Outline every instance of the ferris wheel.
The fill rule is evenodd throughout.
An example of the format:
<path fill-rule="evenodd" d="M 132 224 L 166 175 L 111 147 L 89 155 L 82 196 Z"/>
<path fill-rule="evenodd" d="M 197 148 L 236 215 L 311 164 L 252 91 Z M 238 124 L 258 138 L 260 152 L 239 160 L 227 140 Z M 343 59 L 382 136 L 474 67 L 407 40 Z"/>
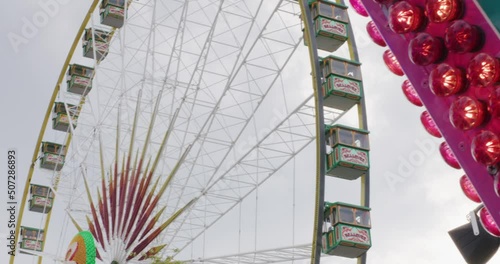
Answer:
<path fill-rule="evenodd" d="M 91 5 L 73 44 L 51 98 L 35 151 L 23 197 L 17 230 L 18 252 L 10 263 L 74 261 L 76 246 L 67 247 L 79 239 L 88 241 L 87 229 L 92 235 L 97 259 L 105 263 L 149 263 L 156 259 L 172 259 L 195 263 L 268 263 L 309 259 L 314 262 L 327 255 L 357 259 L 362 264 L 371 245 L 369 206 L 369 145 L 360 65 L 345 3 L 325 0 L 313 1 L 278 0 L 255 1 L 233 0 L 160 1 L 156 0 L 94 0 Z M 341 181 L 358 181 L 363 198 L 358 205 L 339 201 L 324 201 L 325 192 L 336 191 L 325 184 L 325 174 Z M 359 114 L 358 127 L 352 127 L 337 123 L 350 111 Z M 307 201 L 296 200 L 301 189 L 307 185 L 311 193 Z M 262 210 L 272 211 L 274 225 L 266 226 Z M 257 233 L 273 233 L 260 239 Z"/>

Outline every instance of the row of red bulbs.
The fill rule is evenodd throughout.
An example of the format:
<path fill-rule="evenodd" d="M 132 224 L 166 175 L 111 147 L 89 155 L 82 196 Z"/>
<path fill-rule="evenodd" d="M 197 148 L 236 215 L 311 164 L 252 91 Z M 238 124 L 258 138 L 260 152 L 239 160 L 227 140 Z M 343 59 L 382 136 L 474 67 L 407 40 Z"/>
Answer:
<path fill-rule="evenodd" d="M 500 61 L 496 58 L 485 53 L 479 53 L 470 61 L 465 74 L 460 68 L 444 63 L 437 65 L 431 72 L 429 76 L 429 87 L 436 96 L 447 96 L 458 93 L 465 88 L 467 80 L 472 86 L 483 87 L 490 86 L 498 82 L 500 78 Z M 496 87 L 489 99 L 487 108 L 481 102 L 474 98 L 466 96 L 459 97 L 451 105 L 449 115 L 450 121 L 454 127 L 463 130 L 467 130 L 481 126 L 489 110 L 492 118 L 500 118 L 500 87 Z M 479 47 L 480 39 L 477 27 L 473 26 L 462 20 L 457 20 L 452 22 L 446 31 L 445 43 L 448 50 L 455 52 L 469 52 Z M 421 23 L 423 14 L 418 7 L 412 5 L 405 1 L 394 3 L 389 9 L 389 24 L 394 33 L 403 33 L 418 29 Z M 419 33 L 409 44 L 409 57 L 416 65 L 427 65 L 440 59 L 443 49 L 441 42 L 436 38 L 426 33 Z M 474 138 L 471 151 L 476 161 L 484 165 L 494 165 L 500 162 L 500 139 L 497 134 L 490 131 L 484 131 Z M 426 4 L 426 12 L 432 22 L 439 23 L 456 19 L 461 13 L 462 2 L 457 0 L 442 0 L 438 1 L 428 0 Z M 389 49 L 383 55 L 385 63 L 392 72 L 400 76 L 405 75 L 397 59 Z M 384 41 L 374 23 L 370 21 L 367 26 L 368 35 L 380 46 L 386 46 Z M 405 82 L 402 87 L 410 101 L 414 103 L 418 95 L 414 91 L 409 94 L 408 86 L 410 82 Z"/>
<path fill-rule="evenodd" d="M 459 0 L 427 0 L 425 8 L 425 13 L 429 18 L 429 20 L 436 23 L 440 23 L 453 20 L 457 18 L 462 14 L 463 10 L 463 3 Z M 360 0 L 350 0 L 351 5 L 357 13 L 364 17 L 368 17 L 368 13 Z M 417 13 L 419 19 L 423 19 L 423 15 L 421 9 L 412 9 L 409 11 Z M 376 2 L 382 4 L 386 4 L 395 1 L 393 0 L 373 0 Z M 401 6 L 397 7 L 401 9 Z"/>
<path fill-rule="evenodd" d="M 457 20 L 450 23 L 446 30 L 445 41 L 446 50 L 457 53 L 465 53 L 478 49 L 482 42 L 479 28 L 470 24 L 463 20 Z M 500 61 L 496 58 L 485 53 L 480 53 L 473 58 L 467 68 L 467 80 L 473 85 L 483 87 L 489 86 L 500 80 Z M 425 66 L 440 60 L 444 54 L 444 48 L 441 40 L 426 33 L 418 33 L 416 37 L 411 40 L 409 46 L 409 51 L 410 59 L 417 65 Z M 389 9 L 389 26 L 395 33 L 400 34 L 417 30 L 423 23 L 423 15 L 419 7 L 413 5 L 405 1 L 400 1 L 392 5 Z M 452 20 L 458 17 L 462 12 L 460 7 L 464 4 L 459 0 L 428 0 L 426 4 L 426 12 L 431 21 L 439 23 Z M 448 73 L 456 76 L 455 79 L 447 80 L 447 84 L 443 87 L 436 87 L 435 91 L 437 95 L 456 93 L 462 89 L 465 84 L 462 71 L 454 67 L 452 72 Z M 371 20 L 367 25 L 367 30 L 369 35 L 376 44 L 385 48 L 386 44 L 375 25 Z M 394 56 L 386 52 L 390 62 L 390 68 L 396 74 L 402 77 L 403 73 Z M 367 16 L 367 13 L 359 0 L 351 0 L 351 3 L 360 14 Z M 445 64 L 441 68 L 449 68 L 453 66 Z"/>
<path fill-rule="evenodd" d="M 483 123 L 487 111 L 481 102 L 474 98 L 466 96 L 461 96 L 451 104 L 449 116 L 451 124 L 458 129 L 467 130 L 477 127 Z M 444 63 L 434 67 L 429 76 L 429 85 L 432 92 L 438 96 L 448 96 L 459 92 L 463 90 L 466 82 L 463 71 L 456 67 Z M 500 60 L 485 53 L 479 53 L 469 62 L 466 77 L 470 84 L 482 87 L 488 86 L 498 81 L 500 73 Z M 500 137 L 491 131 L 483 131 L 473 139 L 471 150 L 474 159 L 484 165 L 493 165 L 500 162 Z M 458 52 L 466 52 L 475 48 L 479 34 L 477 29 L 461 19 L 451 23 L 446 32 L 446 39 L 455 41 L 448 45 Z M 432 22 L 439 23 L 456 19 L 461 13 L 462 2 L 457 0 L 427 0 L 426 5 L 426 12 Z M 391 18 L 391 12 L 398 14 L 403 13 L 402 18 L 397 21 L 411 21 L 418 25 L 422 19 L 408 19 L 413 14 L 422 15 L 419 8 L 412 5 L 405 1 L 395 3 L 389 10 Z M 488 104 L 488 110 L 493 118 L 500 118 L 500 87 L 497 87 L 490 96 Z M 402 77 L 404 73 L 397 59 L 390 50 L 385 50 L 383 58 L 390 71 Z M 423 105 L 414 89 L 409 81 L 404 81 L 402 89 L 409 101 L 418 106 Z M 367 25 L 368 34 L 376 44 L 385 47 L 386 43 L 372 20 Z M 423 112 L 421 119 L 427 131 L 437 137 L 441 137 L 439 130 L 428 113 Z M 415 45 L 421 47 L 421 43 L 426 43 L 432 46 L 437 43 L 434 38 L 426 33 L 421 33 L 427 35 L 420 35 L 413 39 Z M 362 4 L 359 0 L 351 0 L 351 4 L 357 12 L 364 16 L 368 15 Z M 423 45 L 423 53 L 434 58 L 433 53 Z M 467 47 L 459 49 L 451 47 L 457 43 L 465 43 Z M 406 28 L 418 28 L 418 26 L 410 26 Z M 392 29 L 396 28 L 393 21 Z M 469 40 L 472 35 L 473 41 Z"/>
<path fill-rule="evenodd" d="M 468 65 L 466 75 L 462 70 L 444 63 L 433 69 L 429 77 L 429 85 L 432 92 L 438 96 L 448 96 L 459 92 L 465 87 L 466 77 L 471 85 L 485 87 L 494 84 L 499 80 L 500 70 L 500 60 L 485 53 L 480 53 L 474 57 Z M 446 30 L 444 45 L 449 51 L 459 53 L 471 52 L 478 49 L 481 44 L 479 29 L 462 20 L 457 20 L 449 24 Z M 450 121 L 457 128 L 464 130 L 479 126 L 485 118 L 485 112 L 481 103 L 474 98 L 462 96 L 458 98 L 452 105 L 450 109 Z M 391 6 L 389 10 L 389 26 L 394 32 L 399 34 L 416 30 L 423 25 L 424 17 L 420 9 L 411 5 L 404 0 Z M 409 44 L 409 55 L 412 62 L 418 65 L 428 65 L 441 59 L 444 48 L 441 41 L 426 33 L 419 33 Z M 483 131 L 473 139 L 471 149 L 472 154 L 476 161 L 486 165 L 492 165 L 500 162 L 500 140 L 497 134 L 490 131 Z M 427 0 L 425 13 L 431 22 L 440 23 L 454 20 L 462 14 L 463 3 L 458 0 Z M 480 220 L 487 231 L 496 236 L 500 236 L 500 229 L 484 206 L 480 211 Z M 493 118 L 500 118 L 500 87 L 496 87 L 489 100 L 488 108 Z M 446 163 L 452 167 L 458 169 L 462 168 L 446 142 L 442 142 L 439 148 L 441 154 Z M 480 197 L 465 174 L 460 180 L 461 187 L 466 196 L 473 201 L 481 203 Z M 383 56 L 384 61 L 390 70 L 397 75 L 403 76 L 404 72 L 396 58 L 388 49 Z M 439 138 L 442 136 L 437 126 L 428 112 L 424 111 L 421 116 L 421 121 L 428 132 L 432 135 Z M 402 86 L 403 92 L 410 102 L 417 106 L 424 106 L 415 90 L 409 81 L 405 80 Z M 372 40 L 380 46 L 385 47 L 385 42 L 373 21 L 369 21 L 366 27 L 368 33 Z M 350 0 L 351 5 L 358 14 L 366 17 L 368 14 L 360 0 Z M 500 193 L 500 183 L 496 182 L 496 191 Z M 384 3 L 390 2 L 387 0 L 374 0 L 375 2 Z"/>
<path fill-rule="evenodd" d="M 463 128 L 482 123 L 485 117 L 485 114 L 481 107 L 480 102 L 470 97 L 466 97 L 465 96 L 457 99 L 452 105 L 450 109 L 450 120 L 455 127 L 461 127 Z M 473 138 L 471 146 L 471 153 L 476 161 L 484 165 L 496 165 L 500 160 L 500 138 L 494 133 L 488 130 L 484 130 Z M 424 111 L 421 116 L 421 121 L 427 131 L 432 135 L 441 139 L 441 134 L 437 126 L 427 111 Z M 403 83 L 403 91 L 410 102 L 411 102 L 418 106 L 422 105 L 418 96 L 409 82 L 408 80 Z M 498 104 L 498 100 L 495 102 Z M 500 94 L 500 89 L 498 91 Z"/>
<path fill-rule="evenodd" d="M 472 129 L 481 125 L 486 117 L 486 111 L 483 103 L 474 98 L 466 96 L 461 96 L 452 103 L 449 113 L 450 121 L 454 127 L 464 130 Z M 493 132 L 486 130 L 476 136 L 473 140 L 471 150 L 473 156 L 476 161 L 484 165 L 493 165 L 500 162 L 500 138 Z M 500 118 L 500 87 L 497 87 L 490 97 L 488 107 L 490 113 L 493 118 Z M 402 86 L 403 92 L 410 102 L 418 106 L 423 105 L 410 82 L 407 79 Z M 383 58 L 390 70 L 397 73 L 402 76 L 403 72 L 391 50 L 387 50 L 384 54 Z M 427 131 L 433 136 L 441 137 L 436 125 L 429 122 L 423 124 Z M 431 71 L 431 82 L 437 82 Z M 427 120 L 431 117 L 426 113 L 426 118 L 422 118 L 422 121 Z M 447 82 L 450 78 L 441 78 L 443 83 Z M 438 67 L 434 70 L 439 71 L 447 66 Z M 435 88 L 437 85 L 433 85 Z"/>
<path fill-rule="evenodd" d="M 500 140 L 497 134 L 487 130 L 484 130 L 473 138 L 471 146 L 471 152 L 476 161 L 486 165 L 493 165 L 498 163 L 500 152 Z M 424 111 L 421 116 L 421 122 L 428 133 L 436 137 L 441 138 L 442 136 L 437 126 L 427 111 Z M 459 169 L 461 168 L 456 158 L 445 141 L 440 146 L 440 153 L 447 164 L 454 168 Z M 410 102 L 417 106 L 424 106 L 415 90 L 409 81 L 405 80 L 402 86 L 403 92 Z M 475 116 L 473 109 L 474 107 L 469 107 L 469 103 L 470 97 L 463 97 L 456 101 L 452 108 L 462 109 L 461 104 L 466 105 L 468 109 L 470 108 L 471 112 L 468 117 L 472 120 L 482 120 L 484 116 L 479 117 Z M 497 108 L 500 103 L 500 88 L 495 91 L 496 96 L 494 101 Z M 500 184 L 495 187 L 496 192 L 500 194 Z M 495 117 L 499 117 L 499 115 L 494 115 Z M 457 121 L 452 121 L 452 123 Z"/>

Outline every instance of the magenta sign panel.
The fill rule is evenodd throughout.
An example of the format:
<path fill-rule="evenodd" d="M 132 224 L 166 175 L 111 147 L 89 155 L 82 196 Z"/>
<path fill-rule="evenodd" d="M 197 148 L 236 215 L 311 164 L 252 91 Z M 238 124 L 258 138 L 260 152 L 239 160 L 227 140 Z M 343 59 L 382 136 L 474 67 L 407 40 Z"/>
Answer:
<path fill-rule="evenodd" d="M 500 164 L 500 86 L 500 36 L 475 0 L 451 0 L 447 1 L 417 0 L 398 1 L 386 0 L 361 0 L 387 44 L 399 62 L 405 74 L 414 87 L 424 105 L 432 118 L 484 204 L 497 224 L 500 225 L 500 199 L 494 186 L 494 177 L 499 175 L 495 170 Z M 434 6 L 426 6 L 426 2 L 433 2 Z"/>

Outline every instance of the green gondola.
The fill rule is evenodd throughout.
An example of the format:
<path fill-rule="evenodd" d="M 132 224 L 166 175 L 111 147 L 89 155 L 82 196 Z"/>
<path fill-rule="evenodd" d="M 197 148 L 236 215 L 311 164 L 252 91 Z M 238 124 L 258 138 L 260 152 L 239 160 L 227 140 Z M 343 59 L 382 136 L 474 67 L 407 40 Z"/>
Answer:
<path fill-rule="evenodd" d="M 91 91 L 92 87 L 92 82 L 94 75 L 94 70 L 93 68 L 80 65 L 76 64 L 73 64 L 69 66 L 67 77 L 67 91 L 73 93 L 81 95 L 87 95 Z"/>
<path fill-rule="evenodd" d="M 309 0 L 310 8 L 315 30 L 314 35 L 316 36 L 317 48 L 325 51 L 332 52 L 336 51 L 339 48 L 348 40 L 348 32 L 349 20 L 347 10 L 347 6 L 328 0 Z"/>
<path fill-rule="evenodd" d="M 35 184 L 31 184 L 30 188 L 30 192 L 31 198 L 29 201 L 29 210 L 34 212 L 45 213 L 49 213 L 53 205 L 53 200 L 54 196 L 50 188 L 46 186 L 37 185 Z"/>
<path fill-rule="evenodd" d="M 46 169 L 60 171 L 64 165 L 65 159 L 65 146 L 56 143 L 48 142 L 42 142 L 41 152 L 42 152 L 40 167 Z"/>
<path fill-rule="evenodd" d="M 53 119 L 53 129 L 64 132 L 68 132 L 69 131 L 70 119 L 68 116 L 68 112 L 71 117 L 71 122 L 73 126 L 73 129 L 75 129 L 77 125 L 78 113 L 78 107 L 74 105 L 68 104 L 67 103 L 68 109 L 66 110 L 64 103 L 60 102 L 56 102 L 54 105 L 54 111 L 53 109 L 54 114 Z"/>
<path fill-rule="evenodd" d="M 36 251 L 41 251 L 44 241 L 44 230 L 22 226 L 21 225 L 20 232 L 20 248 L 22 249 Z"/>
<path fill-rule="evenodd" d="M 326 156 L 326 174 L 334 177 L 351 180 L 356 179 L 365 174 L 369 167 L 369 146 L 368 131 L 353 128 L 341 125 L 335 125 L 331 126 L 325 125 L 325 136 L 328 152 Z"/>
<path fill-rule="evenodd" d="M 86 28 L 83 37 L 83 53 L 84 57 L 94 59 L 94 41 L 95 45 L 96 60 L 100 62 L 107 56 L 109 49 L 109 42 L 111 39 L 111 33 L 98 29 Z M 93 38 L 92 31 L 94 31 L 94 36 Z"/>
<path fill-rule="evenodd" d="M 323 88 L 322 86 L 324 101 L 324 106 L 346 111 L 348 110 L 360 102 L 363 88 L 360 63 L 341 58 L 334 56 L 330 56 L 321 59 L 320 63 L 324 79 Z"/>
<path fill-rule="evenodd" d="M 125 11 L 125 0 L 102 0 L 100 8 L 100 12 L 101 24 L 103 24 L 111 27 L 120 28 L 124 25 Z"/>
<path fill-rule="evenodd" d="M 367 252 L 371 246 L 371 236 L 370 231 L 371 227 L 370 208 L 338 202 L 333 203 L 325 202 L 322 242 L 322 253 L 349 258 L 356 258 Z"/>

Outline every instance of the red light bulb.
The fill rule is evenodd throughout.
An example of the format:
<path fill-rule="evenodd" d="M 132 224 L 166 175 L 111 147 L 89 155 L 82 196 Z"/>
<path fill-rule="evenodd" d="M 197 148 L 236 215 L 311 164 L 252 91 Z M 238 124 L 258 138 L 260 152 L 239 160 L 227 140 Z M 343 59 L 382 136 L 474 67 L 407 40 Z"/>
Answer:
<path fill-rule="evenodd" d="M 403 70 L 402 70 L 401 66 L 398 61 L 394 54 L 389 50 L 386 50 L 383 55 L 383 59 L 390 71 L 399 76 L 403 76 L 404 74 Z"/>
<path fill-rule="evenodd" d="M 486 130 L 475 136 L 472 141 L 471 146 L 471 152 L 474 159 L 478 162 L 484 165 L 494 165 L 500 161 L 500 139 L 498 135 L 490 131 Z"/>
<path fill-rule="evenodd" d="M 480 34 L 478 28 L 472 25 L 463 20 L 455 20 L 447 27 L 445 35 L 445 44 L 448 49 L 453 52 L 460 53 L 470 52 L 476 49 L 481 42 L 480 38 Z"/>
<path fill-rule="evenodd" d="M 422 10 L 418 7 L 409 3 L 406 1 L 400 1 L 390 6 L 389 10 L 389 14 L 388 18 L 390 27 L 393 32 L 400 34 L 406 33 L 417 30 L 422 24 L 424 18 Z"/>
<path fill-rule="evenodd" d="M 455 128 L 463 130 L 467 130 L 478 126 L 484 121 L 485 114 L 482 103 L 475 99 L 467 96 L 460 97 L 451 104 L 449 112 L 450 121 Z"/>
<path fill-rule="evenodd" d="M 499 80 L 500 72 L 500 61 L 496 58 L 485 53 L 479 53 L 470 61 L 467 70 L 467 79 L 470 81 L 471 85 L 475 85 L 479 86 L 484 87 L 491 85 L 495 83 Z"/>
<path fill-rule="evenodd" d="M 437 61 L 442 57 L 443 53 L 442 43 L 439 39 L 432 36 L 427 33 L 419 33 L 415 38 L 410 41 L 408 49 L 408 53 L 410 58 L 413 63 L 417 65 L 424 66 L 428 65 Z"/>
<path fill-rule="evenodd" d="M 472 184 L 466 175 L 463 175 L 460 179 L 460 184 L 461 188 L 466 196 L 471 200 L 477 203 L 481 203 L 481 200 L 477 192 Z"/>
<path fill-rule="evenodd" d="M 364 6 L 360 0 L 349 0 L 350 3 L 354 10 L 360 15 L 364 17 L 368 17 L 368 14 Z"/>
<path fill-rule="evenodd" d="M 442 136 L 437 126 L 434 121 L 430 115 L 427 111 L 424 111 L 421 115 L 420 119 L 424 127 L 428 133 L 438 138 L 441 138 Z"/>
<path fill-rule="evenodd" d="M 405 80 L 402 85 L 402 89 L 404 94 L 409 101 L 413 104 L 420 107 L 424 105 L 423 104 L 416 91 L 409 80 Z"/>
<path fill-rule="evenodd" d="M 380 33 L 378 29 L 373 21 L 371 21 L 366 25 L 366 29 L 369 35 L 373 42 L 380 46 L 385 47 L 386 45 L 386 44 Z"/>
<path fill-rule="evenodd" d="M 490 233 L 492 235 L 496 237 L 500 237 L 500 230 L 498 226 L 491 215 L 484 206 L 479 212 L 480 216 L 480 221 L 486 231 Z"/>
<path fill-rule="evenodd" d="M 456 93 L 460 91 L 463 87 L 465 82 L 464 74 L 459 68 L 453 67 L 448 64 L 442 63 L 432 70 L 429 76 L 429 83 L 431 91 L 437 96 L 448 96 Z"/>
<path fill-rule="evenodd" d="M 461 14 L 463 2 L 459 0 L 427 0 L 425 8 L 426 14 L 430 21 L 437 23 L 440 23 L 453 20 Z"/>
<path fill-rule="evenodd" d="M 442 142 L 440 145 L 439 150 L 445 162 L 450 166 L 456 169 L 461 169 L 461 167 L 459 163 L 448 144 L 446 142 Z"/>
<path fill-rule="evenodd" d="M 495 86 L 497 87 L 494 87 L 492 92 L 490 95 L 488 105 L 488 109 L 493 119 L 494 118 L 499 118 L 500 120 L 500 86 Z"/>

